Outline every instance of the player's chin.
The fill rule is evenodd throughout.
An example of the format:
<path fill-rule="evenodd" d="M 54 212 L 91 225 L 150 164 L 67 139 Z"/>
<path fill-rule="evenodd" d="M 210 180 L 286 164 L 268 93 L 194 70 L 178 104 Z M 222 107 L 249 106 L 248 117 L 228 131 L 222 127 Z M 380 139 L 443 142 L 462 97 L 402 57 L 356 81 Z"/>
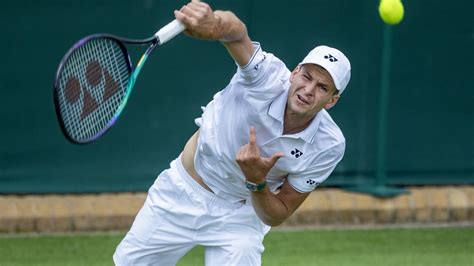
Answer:
<path fill-rule="evenodd" d="M 308 107 L 310 106 L 301 105 L 297 103 L 293 103 L 295 104 L 291 105 L 291 112 L 295 114 L 299 114 L 302 115 L 307 113 L 310 108 Z"/>

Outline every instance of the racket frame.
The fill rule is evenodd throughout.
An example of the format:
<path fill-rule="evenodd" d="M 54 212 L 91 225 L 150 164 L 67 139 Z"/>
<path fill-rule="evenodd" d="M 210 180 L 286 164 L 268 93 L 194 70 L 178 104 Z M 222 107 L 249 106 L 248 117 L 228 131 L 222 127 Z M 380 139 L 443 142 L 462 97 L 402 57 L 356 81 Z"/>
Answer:
<path fill-rule="evenodd" d="M 114 125 L 126 105 L 141 69 L 149 56 L 156 46 L 161 45 L 167 42 L 186 29 L 185 26 L 179 21 L 175 19 L 160 29 L 151 37 L 142 40 L 125 38 L 110 34 L 105 33 L 89 35 L 81 39 L 73 45 L 63 57 L 56 73 L 53 89 L 54 100 L 56 115 L 60 125 L 61 131 L 68 141 L 75 144 L 86 144 L 94 141 L 106 133 L 110 127 Z M 125 91 L 125 95 L 110 121 L 97 133 L 88 139 L 80 140 L 74 139 L 68 132 L 61 115 L 61 110 L 59 100 L 60 81 L 64 66 L 71 55 L 78 49 L 91 40 L 101 38 L 106 38 L 112 40 L 118 44 L 123 54 L 126 61 L 127 69 L 130 74 L 128 85 Z M 138 45 L 142 45 L 151 44 L 141 57 L 135 67 L 133 67 L 128 51 L 125 44 Z"/>
<path fill-rule="evenodd" d="M 73 45 L 63 57 L 59 65 L 55 78 L 53 94 L 56 114 L 62 132 L 68 141 L 75 144 L 86 144 L 94 141 L 106 133 L 111 126 L 113 126 L 122 112 L 130 96 L 137 77 L 144 63 L 149 55 L 159 42 L 155 36 L 142 40 L 124 38 L 111 34 L 101 33 L 87 36 L 81 39 Z M 60 101 L 59 96 L 61 76 L 64 70 L 64 65 L 73 53 L 87 43 L 95 39 L 100 39 L 102 38 L 109 39 L 118 44 L 125 59 L 128 72 L 130 73 L 129 81 L 123 98 L 113 117 L 102 130 L 87 139 L 79 140 L 72 137 L 67 130 L 61 115 Z M 126 47 L 125 44 L 140 45 L 144 45 L 152 43 L 142 56 L 135 68 L 133 67 L 130 56 Z"/>

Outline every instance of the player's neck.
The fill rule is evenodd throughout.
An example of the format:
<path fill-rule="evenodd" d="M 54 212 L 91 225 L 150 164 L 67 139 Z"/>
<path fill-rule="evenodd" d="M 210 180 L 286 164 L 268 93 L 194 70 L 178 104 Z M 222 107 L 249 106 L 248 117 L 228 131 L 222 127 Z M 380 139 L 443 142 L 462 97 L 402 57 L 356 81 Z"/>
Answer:
<path fill-rule="evenodd" d="M 298 114 L 294 114 L 287 112 L 286 111 L 284 117 L 283 134 L 294 134 L 302 131 L 307 128 L 313 119 L 315 117 L 309 117 L 299 116 Z"/>

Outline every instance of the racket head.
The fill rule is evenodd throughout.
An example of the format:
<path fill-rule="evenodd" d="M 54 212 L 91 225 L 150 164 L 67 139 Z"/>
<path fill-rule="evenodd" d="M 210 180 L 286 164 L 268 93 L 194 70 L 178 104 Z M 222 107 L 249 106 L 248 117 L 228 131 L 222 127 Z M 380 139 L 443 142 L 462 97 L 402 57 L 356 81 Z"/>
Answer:
<path fill-rule="evenodd" d="M 56 74 L 54 85 L 54 100 L 56 113 L 63 135 L 71 142 L 77 144 L 84 144 L 92 142 L 104 134 L 116 121 L 123 109 L 131 92 L 130 79 L 132 68 L 130 57 L 124 44 L 116 36 L 105 34 L 96 34 L 84 38 L 80 40 L 70 48 L 61 61 Z"/>

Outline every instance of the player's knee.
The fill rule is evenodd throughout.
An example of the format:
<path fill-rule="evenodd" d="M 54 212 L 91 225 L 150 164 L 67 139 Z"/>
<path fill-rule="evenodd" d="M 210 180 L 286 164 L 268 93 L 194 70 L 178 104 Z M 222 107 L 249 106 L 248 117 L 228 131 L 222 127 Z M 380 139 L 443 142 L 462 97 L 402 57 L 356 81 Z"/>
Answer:
<path fill-rule="evenodd" d="M 122 265 L 126 265 L 125 260 L 125 256 L 123 256 L 123 254 L 119 249 L 119 247 L 118 246 L 114 253 L 112 258 L 113 258 L 114 265 L 118 266 Z"/>
<path fill-rule="evenodd" d="M 225 261 L 222 261 L 222 265 L 261 265 L 261 256 L 263 252 L 263 244 L 259 241 L 252 240 L 248 239 L 242 239 L 238 240 L 232 241 L 230 253 L 225 256 Z"/>
<path fill-rule="evenodd" d="M 233 253 L 238 256 L 252 255 L 253 256 L 260 256 L 263 252 L 264 248 L 262 243 L 260 242 L 262 241 L 255 241 L 255 239 L 250 239 L 246 238 L 248 239 L 240 239 L 232 242 L 232 253 Z"/>
<path fill-rule="evenodd" d="M 129 265 L 129 261 L 127 259 L 126 253 L 124 248 L 123 245 L 118 245 L 113 255 L 113 259 L 114 263 L 116 266 L 125 265 Z"/>
<path fill-rule="evenodd" d="M 113 255 L 113 259 L 114 263 L 116 266 L 129 265 L 133 265 L 133 260 L 134 256 L 133 256 L 135 252 L 134 253 L 135 248 L 129 245 L 128 246 L 124 239 L 117 247 Z"/>

